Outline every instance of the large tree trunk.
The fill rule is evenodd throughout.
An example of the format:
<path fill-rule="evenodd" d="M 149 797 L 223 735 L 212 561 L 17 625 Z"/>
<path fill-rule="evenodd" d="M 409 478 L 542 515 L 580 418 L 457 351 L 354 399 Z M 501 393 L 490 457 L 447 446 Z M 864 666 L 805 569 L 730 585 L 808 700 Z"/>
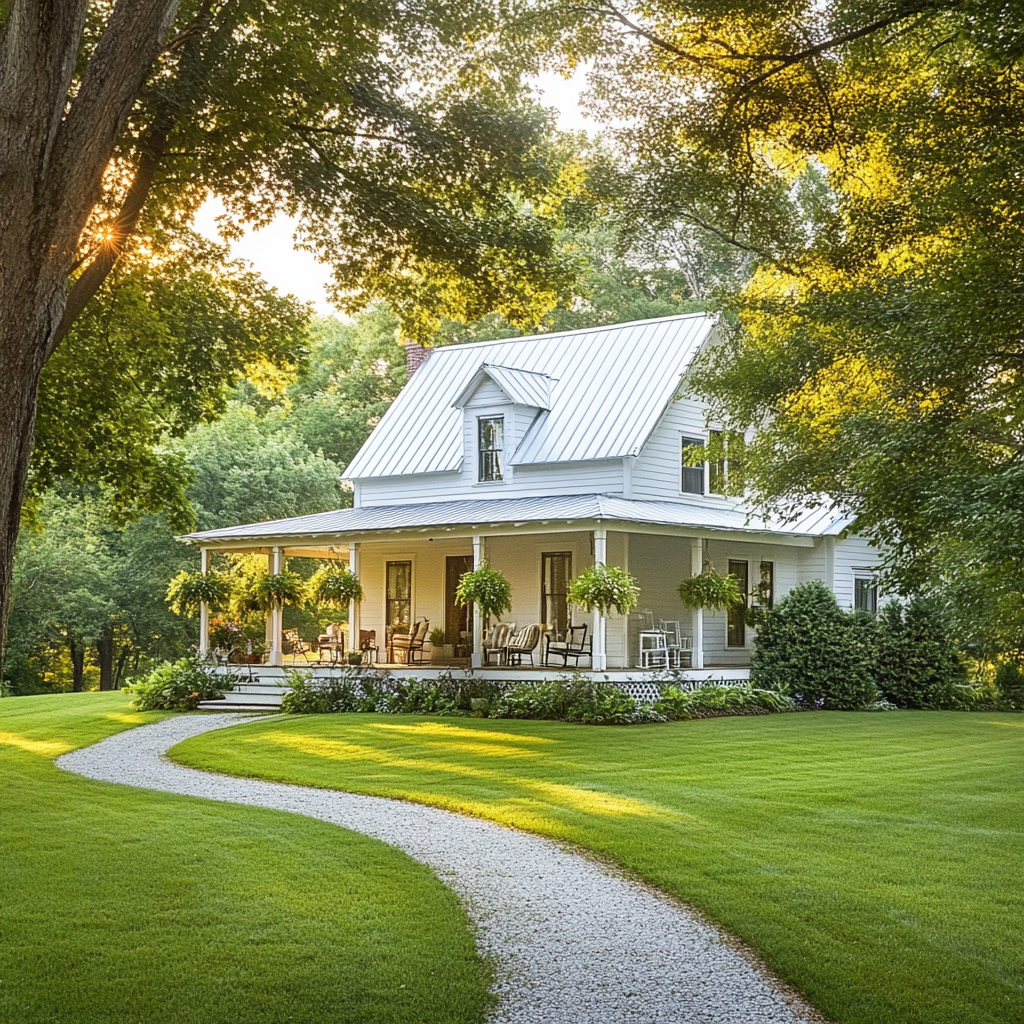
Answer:
<path fill-rule="evenodd" d="M 73 692 L 83 692 L 84 686 L 84 667 L 85 649 L 84 645 L 80 645 L 72 639 L 69 643 L 70 656 L 72 664 L 73 676 Z"/>
<path fill-rule="evenodd" d="M 40 372 L 62 335 L 61 325 L 67 301 L 67 286 L 81 233 L 99 196 L 103 176 L 126 119 L 160 49 L 160 40 L 174 18 L 179 0 L 118 0 L 107 19 L 106 27 L 70 100 L 69 93 L 79 61 L 88 0 L 12 0 L 0 39 L 0 673 L 10 600 L 13 562 L 33 436 Z"/>
<path fill-rule="evenodd" d="M 114 638 L 112 629 L 108 629 L 98 638 L 96 644 L 100 676 L 99 687 L 101 691 L 114 690 Z"/>

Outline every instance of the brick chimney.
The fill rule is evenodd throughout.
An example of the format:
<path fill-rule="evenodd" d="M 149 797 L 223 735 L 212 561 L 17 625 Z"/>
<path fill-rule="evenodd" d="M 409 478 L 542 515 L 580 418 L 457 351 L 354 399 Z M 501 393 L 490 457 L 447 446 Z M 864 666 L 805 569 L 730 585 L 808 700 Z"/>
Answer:
<path fill-rule="evenodd" d="M 430 351 L 424 347 L 414 342 L 406 342 L 404 345 L 406 356 L 408 378 L 410 378 L 429 356 Z"/>

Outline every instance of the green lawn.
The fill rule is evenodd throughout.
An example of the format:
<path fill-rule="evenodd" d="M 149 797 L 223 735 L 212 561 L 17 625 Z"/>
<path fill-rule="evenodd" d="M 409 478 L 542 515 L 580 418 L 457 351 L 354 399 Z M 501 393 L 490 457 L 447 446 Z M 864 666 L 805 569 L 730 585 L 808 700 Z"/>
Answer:
<path fill-rule="evenodd" d="M 780 976 L 798 986 L 825 1014 L 844 1024 L 983 1024 L 1024 1020 L 1022 880 L 1024 876 L 1024 717 L 1007 714 L 901 712 L 884 714 L 822 713 L 732 718 L 627 728 L 578 727 L 556 723 L 347 715 L 268 720 L 192 739 L 173 749 L 176 760 L 202 768 L 431 803 L 577 843 L 607 857 L 703 910 L 758 950 Z"/>
<path fill-rule="evenodd" d="M 88 693 L 0 700 L 0 863 L 0 1019 L 7 1024 L 287 1024 L 306 1022 L 445 1024 L 482 1021 L 488 1003 L 488 971 L 475 952 L 468 920 L 453 895 L 422 866 L 380 842 L 307 818 L 101 784 L 66 774 L 52 764 L 54 756 L 159 716 L 129 713 L 124 695 Z"/>

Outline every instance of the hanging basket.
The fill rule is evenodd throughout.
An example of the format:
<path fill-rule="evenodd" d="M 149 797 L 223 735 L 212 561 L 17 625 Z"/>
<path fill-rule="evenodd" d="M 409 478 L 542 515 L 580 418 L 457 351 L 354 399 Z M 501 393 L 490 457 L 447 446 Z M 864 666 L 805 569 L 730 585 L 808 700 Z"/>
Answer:
<path fill-rule="evenodd" d="M 342 569 L 326 564 L 316 571 L 308 583 L 307 592 L 310 600 L 315 604 L 343 608 L 347 608 L 350 602 L 361 602 L 365 593 L 357 576 L 347 569 Z"/>
<path fill-rule="evenodd" d="M 195 571 L 184 570 L 172 579 L 169 585 L 166 597 L 167 602 L 174 614 L 192 616 L 198 613 L 204 603 L 212 610 L 221 610 L 231 598 L 231 586 L 226 578 L 212 571 L 205 574 Z"/>
<path fill-rule="evenodd" d="M 460 606 L 478 604 L 485 624 L 491 615 L 500 615 L 512 608 L 511 586 L 508 580 L 501 572 L 482 564 L 479 568 L 463 574 L 459 581 L 455 595 L 456 601 Z"/>
<path fill-rule="evenodd" d="M 585 569 L 569 584 L 568 601 L 588 612 L 599 611 L 603 614 L 609 614 L 613 609 L 623 616 L 637 606 L 640 592 L 635 579 L 625 570 L 616 566 L 596 565 Z"/>
<path fill-rule="evenodd" d="M 719 610 L 745 604 L 745 596 L 740 587 L 738 579 L 732 575 L 723 575 L 710 566 L 706 566 L 702 572 L 683 581 L 679 586 L 678 591 L 681 601 L 690 608 L 703 608 Z"/>

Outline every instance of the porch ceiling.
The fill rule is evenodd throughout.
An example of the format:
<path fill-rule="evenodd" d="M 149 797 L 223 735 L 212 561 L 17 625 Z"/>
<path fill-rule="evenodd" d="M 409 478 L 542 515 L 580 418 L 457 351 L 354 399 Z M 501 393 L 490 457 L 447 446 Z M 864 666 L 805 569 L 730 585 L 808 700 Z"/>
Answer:
<path fill-rule="evenodd" d="M 742 539 L 771 538 L 773 543 L 811 547 L 815 535 L 835 532 L 835 524 L 819 515 L 794 523 L 775 523 L 751 516 L 746 509 L 731 502 L 631 500 L 603 494 L 524 498 L 460 500 L 402 505 L 370 506 L 189 534 L 181 539 L 191 543 L 220 550 L 262 550 L 285 545 L 292 554 L 302 551 L 340 553 L 354 539 L 400 535 L 413 536 L 436 532 L 446 537 L 472 536 L 484 530 L 510 532 L 556 532 L 586 530 L 598 525 L 628 531 L 698 536 L 710 533 Z"/>

